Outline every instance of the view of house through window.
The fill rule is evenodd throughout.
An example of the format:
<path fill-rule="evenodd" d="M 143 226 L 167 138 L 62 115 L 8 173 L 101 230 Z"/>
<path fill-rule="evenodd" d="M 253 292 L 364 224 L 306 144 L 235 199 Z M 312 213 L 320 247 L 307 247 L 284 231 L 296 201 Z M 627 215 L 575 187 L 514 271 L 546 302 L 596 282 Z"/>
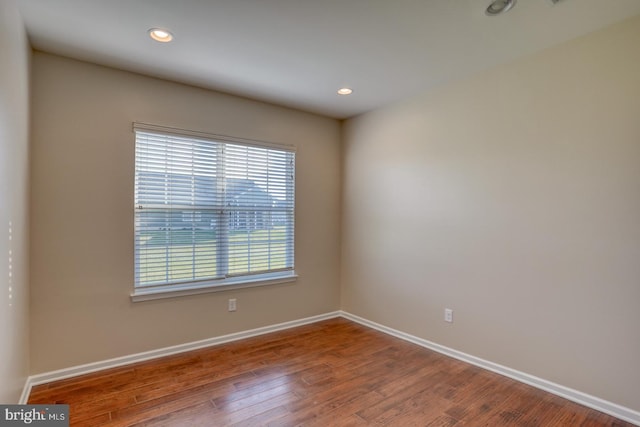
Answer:
<path fill-rule="evenodd" d="M 278 272 L 289 273 L 294 270 L 294 183 L 295 153 L 288 147 L 282 148 L 267 144 L 240 142 L 226 138 L 202 137 L 195 133 L 179 134 L 136 125 L 135 202 L 135 288 L 184 284 L 195 282 L 224 284 L 227 278 L 269 274 L 271 278 Z"/>

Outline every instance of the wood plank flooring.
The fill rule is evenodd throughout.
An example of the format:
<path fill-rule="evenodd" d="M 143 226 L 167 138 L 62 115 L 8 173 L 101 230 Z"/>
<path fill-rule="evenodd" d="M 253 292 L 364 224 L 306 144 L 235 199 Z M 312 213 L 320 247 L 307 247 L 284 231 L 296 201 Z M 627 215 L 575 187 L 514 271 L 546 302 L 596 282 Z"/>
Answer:
<path fill-rule="evenodd" d="M 339 318 L 182 354 L 103 371 L 34 387 L 28 403 L 41 404 L 63 403 L 70 405 L 71 426 L 371 426 L 528 426 L 629 426 L 633 425 L 534 388 L 343 319 Z"/>

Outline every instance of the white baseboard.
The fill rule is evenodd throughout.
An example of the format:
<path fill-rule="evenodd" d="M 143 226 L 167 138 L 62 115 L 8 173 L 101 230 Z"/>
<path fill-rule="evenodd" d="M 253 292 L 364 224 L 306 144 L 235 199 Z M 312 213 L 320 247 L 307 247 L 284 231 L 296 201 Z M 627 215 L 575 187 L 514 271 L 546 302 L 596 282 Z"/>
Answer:
<path fill-rule="evenodd" d="M 499 374 L 548 392 L 566 399 L 634 424 L 640 426 L 640 412 L 622 406 L 599 398 L 520 371 L 491 362 L 429 341 L 388 327 L 368 320 L 344 311 L 340 311 L 340 316 L 353 321 L 401 339 L 482 368 Z"/>
<path fill-rule="evenodd" d="M 53 371 L 34 375 L 27 378 L 19 403 L 26 404 L 33 386 L 112 368 L 148 360 L 181 353 L 261 335 L 305 325 L 340 316 L 340 312 L 336 311 L 310 317 L 262 327 L 245 331 L 159 349 L 130 355 Z"/>
<path fill-rule="evenodd" d="M 30 379 L 32 377 L 28 377 L 23 388 L 21 395 L 19 399 L 18 404 L 27 404 L 29 396 L 31 392 L 32 385 Z"/>
<path fill-rule="evenodd" d="M 435 351 L 543 390 L 631 423 L 640 426 L 640 412 L 552 382 L 538 377 L 476 357 L 391 328 L 368 320 L 344 311 L 336 311 L 315 316 L 207 339 L 111 359 L 39 374 L 28 377 L 20 399 L 20 404 L 26 404 L 32 387 L 36 385 L 148 360 L 230 342 L 292 328 L 337 317 L 342 317 L 401 339 Z"/>

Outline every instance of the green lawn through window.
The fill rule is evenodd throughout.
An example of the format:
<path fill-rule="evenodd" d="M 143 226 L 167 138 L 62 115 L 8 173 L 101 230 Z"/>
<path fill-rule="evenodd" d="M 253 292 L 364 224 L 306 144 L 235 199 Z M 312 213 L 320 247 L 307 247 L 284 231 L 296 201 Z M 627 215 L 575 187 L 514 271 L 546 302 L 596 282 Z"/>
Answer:
<path fill-rule="evenodd" d="M 204 280 L 217 277 L 218 257 L 216 235 L 215 230 L 205 229 L 183 229 L 179 230 L 158 230 L 141 232 L 138 237 L 140 262 L 145 268 L 140 270 L 139 284 L 143 286 L 156 283 Z M 257 230 L 249 232 L 233 231 L 229 233 L 228 250 L 229 258 L 227 275 L 244 274 L 286 268 L 286 242 L 287 234 L 284 226 L 277 226 L 272 228 Z"/>

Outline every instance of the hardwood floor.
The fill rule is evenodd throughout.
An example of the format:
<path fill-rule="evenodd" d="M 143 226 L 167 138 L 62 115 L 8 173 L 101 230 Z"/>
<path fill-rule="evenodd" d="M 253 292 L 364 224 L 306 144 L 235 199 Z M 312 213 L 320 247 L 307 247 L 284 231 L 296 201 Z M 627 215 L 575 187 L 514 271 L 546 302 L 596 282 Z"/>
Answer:
<path fill-rule="evenodd" d="M 271 334 L 37 386 L 31 392 L 29 403 L 39 404 L 64 403 L 70 405 L 71 426 L 359 426 L 379 425 L 384 426 L 628 426 L 632 425 L 526 385 L 403 341 L 344 319 L 338 318 Z"/>

